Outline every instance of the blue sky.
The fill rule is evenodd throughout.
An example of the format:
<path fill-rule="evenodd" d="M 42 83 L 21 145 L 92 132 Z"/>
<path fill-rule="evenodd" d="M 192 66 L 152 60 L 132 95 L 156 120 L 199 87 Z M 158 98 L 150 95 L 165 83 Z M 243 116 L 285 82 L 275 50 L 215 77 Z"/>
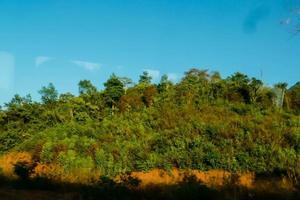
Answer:
<path fill-rule="evenodd" d="M 299 0 L 156 0 L 25 0 L 0 0 L 0 105 L 8 101 L 16 93 L 23 95 L 31 93 L 35 101 L 39 99 L 38 90 L 51 81 L 61 93 L 69 91 L 76 94 L 78 80 L 89 79 L 99 88 L 113 71 L 118 75 L 131 77 L 135 82 L 143 70 L 149 70 L 157 82 L 161 74 L 169 74 L 173 80 L 179 80 L 184 72 L 193 67 L 220 71 L 224 77 L 238 71 L 260 78 L 261 74 L 266 84 L 270 85 L 283 80 L 291 85 L 300 80 L 300 34 L 294 37 L 291 32 L 294 19 L 289 9 L 300 5 Z"/>

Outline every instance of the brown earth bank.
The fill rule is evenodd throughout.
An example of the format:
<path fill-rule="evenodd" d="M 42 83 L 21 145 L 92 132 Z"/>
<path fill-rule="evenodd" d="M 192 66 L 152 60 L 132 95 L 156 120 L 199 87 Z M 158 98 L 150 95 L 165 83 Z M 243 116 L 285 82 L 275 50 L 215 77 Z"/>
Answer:
<path fill-rule="evenodd" d="M 229 200 L 258 200 L 262 199 L 267 200 L 299 200 L 300 195 L 299 191 L 294 188 L 285 187 L 285 181 L 275 180 L 254 180 L 251 187 L 246 187 L 233 183 L 221 181 L 221 178 L 216 176 L 219 172 L 198 172 L 205 178 L 210 177 L 210 173 L 214 174 L 214 182 L 219 186 L 210 186 L 200 181 L 196 176 L 186 175 L 181 180 L 181 175 L 174 176 L 168 172 L 160 170 L 153 170 L 149 172 L 136 172 L 131 175 L 124 176 L 119 180 L 114 180 L 101 178 L 98 184 L 92 185 L 88 185 L 51 182 L 53 181 L 45 179 L 15 180 L 0 179 L 0 199 L 26 199 L 24 200 L 55 199 L 67 200 L 76 199 L 146 199 L 152 200 L 161 199 L 168 199 L 172 200 L 183 199 L 198 199 Z"/>
<path fill-rule="evenodd" d="M 295 199 L 299 200 L 300 196 L 299 189 L 295 183 L 287 177 L 281 176 L 267 176 L 261 177 L 249 172 L 234 173 L 218 169 L 206 171 L 179 169 L 166 170 L 160 169 L 153 169 L 146 172 L 133 172 L 113 178 L 102 177 L 100 172 L 96 170 L 79 169 L 69 172 L 65 172 L 60 166 L 53 164 L 47 164 L 36 163 L 32 166 L 33 160 L 30 154 L 25 152 L 19 153 L 14 152 L 1 157 L 0 162 L 0 167 L 2 172 L 2 176 L 0 180 L 0 199 L 102 199 L 239 199 Z M 16 170 L 21 163 L 21 170 Z M 21 171 L 25 168 L 28 167 L 28 171 Z M 22 173 L 28 173 L 23 176 Z"/>

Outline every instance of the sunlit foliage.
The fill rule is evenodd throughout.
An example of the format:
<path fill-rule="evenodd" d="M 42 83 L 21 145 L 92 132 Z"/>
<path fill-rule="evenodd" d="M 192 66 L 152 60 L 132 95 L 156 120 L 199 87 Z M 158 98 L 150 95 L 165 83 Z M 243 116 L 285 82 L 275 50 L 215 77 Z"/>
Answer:
<path fill-rule="evenodd" d="M 80 171 L 84 174 L 98 172 L 104 176 L 114 176 L 134 171 L 146 171 L 158 168 L 169 170 L 173 168 L 206 170 L 213 169 L 221 169 L 234 172 L 241 171 L 248 171 L 265 174 L 277 173 L 286 175 L 296 179 L 300 177 L 300 107 L 299 84 L 288 89 L 285 83 L 276 84 L 274 88 L 266 87 L 262 81 L 238 72 L 223 79 L 219 73 L 193 68 L 184 74 L 183 78 L 177 83 L 171 82 L 165 74 L 158 84 L 151 83 L 151 77 L 146 71 L 141 75 L 138 83 L 133 85 L 130 79 L 112 74 L 104 84 L 104 89 L 100 90 L 89 81 L 85 80 L 79 82 L 79 97 L 68 93 L 59 95 L 53 84 L 41 89 L 41 102 L 33 102 L 29 96 L 23 97 L 17 95 L 0 110 L 0 150 L 2 155 L 12 151 L 27 152 L 32 156 L 32 161 L 37 168 L 35 173 L 43 174 L 49 170 L 54 177 L 55 171 L 49 166 L 55 166 L 59 168 L 57 177 L 69 172 Z"/>

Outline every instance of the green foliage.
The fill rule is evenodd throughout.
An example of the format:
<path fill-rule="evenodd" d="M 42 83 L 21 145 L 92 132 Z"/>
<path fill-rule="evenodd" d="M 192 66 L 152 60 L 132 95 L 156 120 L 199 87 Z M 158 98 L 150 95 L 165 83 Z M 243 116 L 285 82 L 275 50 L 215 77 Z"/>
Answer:
<path fill-rule="evenodd" d="M 90 95 L 96 92 L 97 90 L 97 88 L 90 82 L 92 81 L 86 80 L 81 80 L 78 84 L 79 90 L 79 94 L 84 95 L 82 94 L 86 94 Z"/>
<path fill-rule="evenodd" d="M 162 93 L 167 92 L 169 90 L 173 83 L 169 80 L 167 75 L 163 75 L 161 78 L 161 79 L 157 87 L 159 92 Z"/>
<path fill-rule="evenodd" d="M 17 130 L 12 130 L 6 131 L 0 134 L 0 152 L 3 152 L 8 151 L 13 148 L 19 144 L 20 144 L 25 140 L 27 135 L 19 129 L 15 129 Z M 16 126 L 18 126 L 17 123 Z"/>
<path fill-rule="evenodd" d="M 107 105 L 112 106 L 116 105 L 119 100 L 124 93 L 124 85 L 122 81 L 121 81 L 119 77 L 118 77 L 114 74 L 112 74 L 105 84 L 104 82 L 105 90 L 104 92 Z"/>
<path fill-rule="evenodd" d="M 43 103 L 47 104 L 52 103 L 56 101 L 58 97 L 58 93 L 53 84 L 52 83 L 48 83 L 50 84 L 46 87 L 45 86 L 40 90 L 39 91 L 40 96 L 41 94 L 41 99 Z"/>
<path fill-rule="evenodd" d="M 26 95 L 25 97 L 21 97 L 20 95 L 16 94 L 9 103 L 5 104 L 5 108 L 6 107 L 11 110 L 13 110 L 21 107 L 27 104 L 33 103 L 32 102 L 32 100 L 30 95 Z"/>
<path fill-rule="evenodd" d="M 300 82 L 298 82 L 287 91 L 286 100 L 286 107 L 291 110 L 295 113 L 300 114 Z"/>
<path fill-rule="evenodd" d="M 87 157 L 78 155 L 74 150 L 69 150 L 66 152 L 61 152 L 58 156 L 58 160 L 59 164 L 63 166 L 66 171 L 76 170 L 77 169 L 86 170 L 90 170 L 94 168 L 94 163 L 91 157 Z"/>
<path fill-rule="evenodd" d="M 104 91 L 99 91 L 87 80 L 79 81 L 79 97 L 68 93 L 60 95 L 59 100 L 57 92 L 52 84 L 47 87 L 43 87 L 40 92 L 42 96 L 42 103 L 33 102 L 29 97 L 15 96 L 0 113 L 0 153 L 16 150 L 28 151 L 33 153 L 37 162 L 48 164 L 60 164 L 66 171 L 99 169 L 103 176 L 110 177 L 134 171 L 146 171 L 155 168 L 169 169 L 173 168 L 209 170 L 207 169 L 222 169 L 232 171 L 252 171 L 258 173 L 272 173 L 295 174 L 300 177 L 299 165 L 300 149 L 300 124 L 298 98 L 299 86 L 294 86 L 286 91 L 284 107 L 279 110 L 275 105 L 277 97 L 272 88 L 263 86 L 261 81 L 238 72 L 224 80 L 218 72 L 210 73 L 206 70 L 192 69 L 186 72 L 180 83 L 174 84 L 168 80 L 167 76 L 163 76 L 158 85 L 151 84 L 151 77 L 145 72 L 141 75 L 139 84 L 135 85 L 127 78 L 120 78 L 113 74 L 104 85 Z"/>
<path fill-rule="evenodd" d="M 147 71 L 144 71 L 142 75 L 140 75 L 139 84 L 147 84 L 145 85 L 150 84 L 151 84 L 152 77 L 151 77 Z"/>
<path fill-rule="evenodd" d="M 44 163 L 51 163 L 52 160 L 53 162 L 54 156 L 54 144 L 50 141 L 48 142 L 47 142 L 43 145 L 42 150 L 40 154 L 40 161 Z"/>

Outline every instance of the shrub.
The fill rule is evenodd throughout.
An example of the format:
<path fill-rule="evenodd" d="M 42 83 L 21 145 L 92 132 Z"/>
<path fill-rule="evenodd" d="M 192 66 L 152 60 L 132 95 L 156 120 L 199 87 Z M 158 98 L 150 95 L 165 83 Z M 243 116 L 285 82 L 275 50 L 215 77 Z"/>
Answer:
<path fill-rule="evenodd" d="M 23 180 L 27 180 L 30 176 L 34 168 L 34 164 L 32 163 L 30 163 L 26 161 L 18 161 L 14 166 L 14 172 L 17 176 Z"/>
<path fill-rule="evenodd" d="M 61 166 L 67 171 L 73 171 L 71 170 L 81 169 L 84 171 L 91 171 L 94 167 L 94 163 L 91 157 L 87 157 L 78 155 L 74 150 L 69 150 L 66 152 L 61 152 L 58 156 L 58 161 Z"/>

